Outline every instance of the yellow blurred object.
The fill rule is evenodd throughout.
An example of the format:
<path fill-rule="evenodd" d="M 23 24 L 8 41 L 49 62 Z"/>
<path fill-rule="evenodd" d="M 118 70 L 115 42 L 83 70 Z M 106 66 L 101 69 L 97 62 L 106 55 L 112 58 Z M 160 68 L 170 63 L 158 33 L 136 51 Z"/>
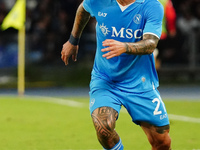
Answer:
<path fill-rule="evenodd" d="M 18 34 L 18 94 L 21 96 L 23 96 L 25 91 L 25 31 L 26 5 L 26 0 L 17 0 L 15 4 L 12 9 L 5 18 L 1 26 L 2 30 L 5 30 L 11 27 L 12 27 L 18 30 L 19 31 Z"/>
<path fill-rule="evenodd" d="M 4 30 L 5 30 L 9 28 L 10 27 L 12 27 L 19 30 L 23 28 L 25 23 L 25 19 L 26 13 L 25 15 L 26 9 L 25 11 L 26 7 L 26 3 L 25 0 L 17 0 L 17 1 L 10 12 L 8 14 L 5 18 L 3 22 L 1 27 L 3 31 Z"/>

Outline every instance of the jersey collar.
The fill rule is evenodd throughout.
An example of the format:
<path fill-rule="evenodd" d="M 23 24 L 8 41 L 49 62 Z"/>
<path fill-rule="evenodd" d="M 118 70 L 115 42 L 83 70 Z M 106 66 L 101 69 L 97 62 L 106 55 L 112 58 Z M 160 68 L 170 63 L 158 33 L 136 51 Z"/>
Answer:
<path fill-rule="evenodd" d="M 130 5 L 134 3 L 144 3 L 146 1 L 144 0 L 136 0 L 136 1 L 128 5 Z M 116 0 L 115 0 L 118 4 L 120 3 Z"/>
<path fill-rule="evenodd" d="M 134 2 L 128 5 L 124 6 L 123 6 L 116 0 L 116 1 L 122 12 L 123 12 L 131 5 L 135 3 L 140 3 L 140 4 L 144 3 L 145 0 L 137 0 Z"/>
<path fill-rule="evenodd" d="M 134 2 L 139 3 L 144 3 L 146 1 L 144 0 L 137 0 Z"/>

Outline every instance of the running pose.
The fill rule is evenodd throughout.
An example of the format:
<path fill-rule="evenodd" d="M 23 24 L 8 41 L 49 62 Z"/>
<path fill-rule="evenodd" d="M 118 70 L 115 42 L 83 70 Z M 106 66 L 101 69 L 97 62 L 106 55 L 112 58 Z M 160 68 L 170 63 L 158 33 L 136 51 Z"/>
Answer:
<path fill-rule="evenodd" d="M 77 56 L 79 39 L 85 26 L 91 17 L 95 17 L 97 22 L 96 29 L 97 47 L 90 85 L 90 109 L 91 115 L 96 131 L 98 139 L 104 149 L 117 150 L 123 150 L 124 147 L 120 138 L 115 129 L 116 121 L 120 112 L 121 106 L 125 107 L 132 118 L 133 122 L 141 127 L 145 133 L 152 147 L 152 150 L 170 150 L 171 140 L 169 134 L 169 119 L 163 102 L 157 89 L 159 85 L 153 54 L 152 54 L 157 45 L 161 35 L 163 14 L 163 8 L 158 0 L 84 0 L 78 8 L 73 28 L 69 39 L 63 46 L 61 54 L 62 59 L 67 66 L 68 60 L 72 55 L 72 58 L 75 62 Z"/>

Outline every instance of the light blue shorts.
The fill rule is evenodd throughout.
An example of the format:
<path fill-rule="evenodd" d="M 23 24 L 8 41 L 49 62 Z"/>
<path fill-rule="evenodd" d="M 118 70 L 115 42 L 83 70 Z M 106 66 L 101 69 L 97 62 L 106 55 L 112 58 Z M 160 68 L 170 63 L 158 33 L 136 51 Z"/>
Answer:
<path fill-rule="evenodd" d="M 156 126 L 164 126 L 169 124 L 168 114 L 167 114 L 165 106 L 163 102 L 157 89 L 145 92 L 139 93 L 130 93 L 122 91 L 118 89 L 112 84 L 111 84 L 107 81 L 99 79 L 95 80 L 94 79 L 90 85 L 90 110 L 91 114 L 96 109 L 103 106 L 110 107 L 114 109 L 118 112 L 119 115 L 121 107 L 121 105 L 125 107 L 132 118 L 132 121 L 136 124 L 140 124 L 141 121 L 149 123 Z"/>

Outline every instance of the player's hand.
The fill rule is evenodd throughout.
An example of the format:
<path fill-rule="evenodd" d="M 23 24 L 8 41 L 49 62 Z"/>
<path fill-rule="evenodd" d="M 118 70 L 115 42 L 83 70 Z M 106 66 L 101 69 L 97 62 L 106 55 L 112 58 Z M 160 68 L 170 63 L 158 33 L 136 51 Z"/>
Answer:
<path fill-rule="evenodd" d="M 77 46 L 72 45 L 68 40 L 63 46 L 61 53 L 61 58 L 65 64 L 66 65 L 68 65 L 69 58 L 72 56 L 72 60 L 75 61 L 77 61 L 78 48 L 78 44 Z"/>
<path fill-rule="evenodd" d="M 105 52 L 109 52 L 105 54 L 102 56 L 108 59 L 110 59 L 117 56 L 121 55 L 121 54 L 126 52 L 125 44 L 122 42 L 117 41 L 112 39 L 108 39 L 104 41 L 103 41 L 102 45 L 107 48 L 105 48 L 100 51 Z"/>

